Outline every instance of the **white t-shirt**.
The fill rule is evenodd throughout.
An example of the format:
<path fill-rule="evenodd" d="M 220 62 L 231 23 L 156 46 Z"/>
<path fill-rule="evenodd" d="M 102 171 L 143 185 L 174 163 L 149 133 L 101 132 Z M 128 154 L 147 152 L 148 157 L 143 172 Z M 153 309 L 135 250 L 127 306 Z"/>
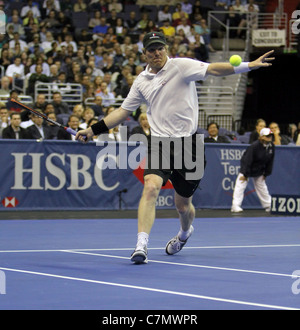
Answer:
<path fill-rule="evenodd" d="M 198 125 L 198 99 L 195 81 L 205 80 L 208 63 L 203 62 L 187 58 L 179 58 L 169 59 L 159 72 L 155 74 L 149 72 L 149 66 L 136 78 L 127 97 L 121 105 L 122 108 L 129 111 L 134 111 L 139 107 L 141 103 L 146 103 L 147 107 L 147 115 L 151 130 L 152 136 L 171 137 L 185 137 L 190 136 L 196 132 Z"/>

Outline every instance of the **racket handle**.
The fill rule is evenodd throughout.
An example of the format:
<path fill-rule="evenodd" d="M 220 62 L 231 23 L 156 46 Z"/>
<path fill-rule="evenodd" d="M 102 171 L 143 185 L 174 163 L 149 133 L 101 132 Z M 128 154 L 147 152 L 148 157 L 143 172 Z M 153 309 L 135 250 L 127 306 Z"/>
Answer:
<path fill-rule="evenodd" d="M 71 128 L 69 127 L 65 127 L 65 129 L 68 133 L 73 135 L 76 136 L 77 132 Z M 86 136 L 84 136 L 83 137 L 86 141 Z"/>
<path fill-rule="evenodd" d="M 76 136 L 77 132 L 71 128 L 69 127 L 65 127 L 65 129 L 68 133 L 73 135 Z"/>

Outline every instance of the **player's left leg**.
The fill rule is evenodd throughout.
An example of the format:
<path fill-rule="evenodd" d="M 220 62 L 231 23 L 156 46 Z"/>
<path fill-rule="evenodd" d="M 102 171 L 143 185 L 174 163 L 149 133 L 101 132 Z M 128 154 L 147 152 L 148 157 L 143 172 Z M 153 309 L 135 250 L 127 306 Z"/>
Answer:
<path fill-rule="evenodd" d="M 181 227 L 177 235 L 168 242 L 166 246 L 166 253 L 170 255 L 174 254 L 179 252 L 187 242 L 187 241 L 192 234 L 194 230 L 192 224 L 194 220 L 195 216 L 195 209 L 192 203 L 192 197 L 184 197 L 175 192 L 175 205 L 178 212 L 180 221 Z"/>

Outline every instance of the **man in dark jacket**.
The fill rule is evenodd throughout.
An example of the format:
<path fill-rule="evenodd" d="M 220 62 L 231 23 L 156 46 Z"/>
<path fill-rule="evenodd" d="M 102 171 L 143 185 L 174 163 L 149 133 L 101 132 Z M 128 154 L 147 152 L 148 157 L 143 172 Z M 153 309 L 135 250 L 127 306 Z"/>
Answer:
<path fill-rule="evenodd" d="M 255 189 L 257 194 L 264 209 L 269 213 L 271 206 L 271 198 L 265 180 L 272 172 L 275 149 L 274 145 L 272 141 L 273 135 L 272 131 L 268 128 L 263 128 L 260 132 L 260 136 L 258 140 L 251 144 L 246 150 L 241 160 L 241 167 L 240 172 L 236 180 L 233 197 L 231 212 L 242 212 L 243 210 L 241 207 L 244 196 L 244 192 L 248 183 L 249 177 L 253 177 Z"/>
<path fill-rule="evenodd" d="M 207 129 L 209 136 L 210 137 L 206 137 L 204 140 L 205 143 L 229 143 L 229 141 L 226 136 L 219 135 L 219 126 L 217 123 L 213 122 L 212 122 L 208 124 Z"/>
<path fill-rule="evenodd" d="M 7 127 L 4 130 L 3 128 L 2 137 L 4 139 L 27 139 L 28 137 L 26 130 L 21 127 L 20 128 L 21 121 L 21 117 L 20 113 L 12 113 L 11 116 L 11 124 Z"/>
<path fill-rule="evenodd" d="M 33 114 L 31 114 L 31 119 L 34 124 L 28 127 L 27 130 L 28 138 L 31 139 L 44 139 L 48 140 L 50 139 L 54 139 L 55 135 L 53 131 L 52 132 L 51 127 L 43 125 L 43 118 Z M 39 111 L 38 109 L 35 110 Z"/>

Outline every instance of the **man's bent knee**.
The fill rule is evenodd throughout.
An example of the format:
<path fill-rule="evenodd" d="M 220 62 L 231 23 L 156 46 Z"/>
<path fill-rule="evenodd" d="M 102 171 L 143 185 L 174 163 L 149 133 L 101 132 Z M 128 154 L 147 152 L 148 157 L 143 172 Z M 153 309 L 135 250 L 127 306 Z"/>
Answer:
<path fill-rule="evenodd" d="M 153 175 L 146 175 L 144 179 L 144 194 L 146 194 L 147 198 L 148 199 L 153 198 L 157 198 L 158 195 L 162 185 L 162 181 L 164 181 L 159 176 Z"/>

